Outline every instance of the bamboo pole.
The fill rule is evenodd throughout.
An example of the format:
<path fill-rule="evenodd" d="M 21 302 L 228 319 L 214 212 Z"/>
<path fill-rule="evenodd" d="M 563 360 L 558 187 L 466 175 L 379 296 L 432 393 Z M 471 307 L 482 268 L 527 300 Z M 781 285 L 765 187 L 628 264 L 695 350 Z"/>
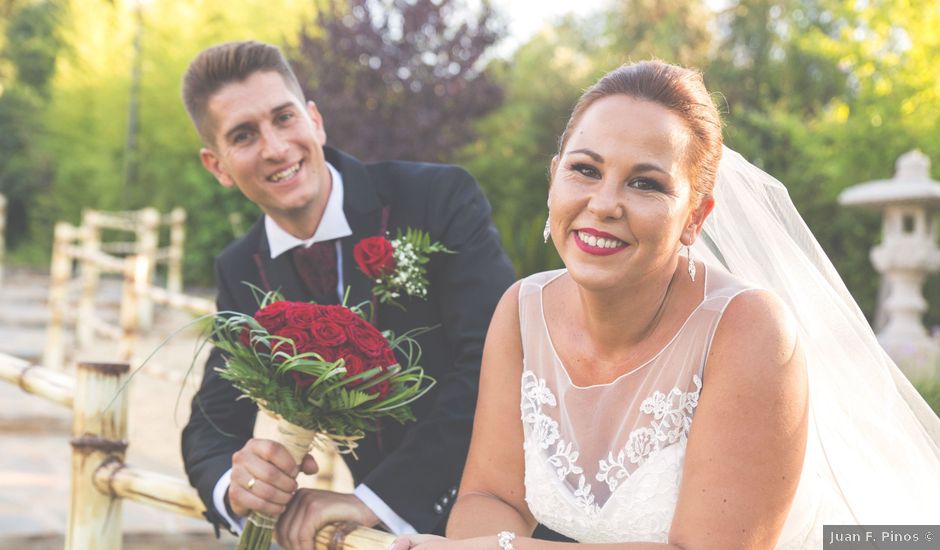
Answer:
<path fill-rule="evenodd" d="M 359 526 L 353 523 L 344 522 L 327 525 L 318 531 L 315 538 L 315 550 L 385 550 L 397 537 L 393 534 Z"/>
<path fill-rule="evenodd" d="M 5 236 L 6 224 L 7 200 L 4 195 L 0 194 L 0 287 L 3 283 L 5 252 Z"/>
<path fill-rule="evenodd" d="M 181 293 L 183 290 L 182 275 L 185 235 L 186 212 L 182 207 L 177 207 L 172 210 L 169 216 L 170 230 L 170 239 L 168 252 L 167 271 L 167 287 L 168 292 Z"/>
<path fill-rule="evenodd" d="M 88 209 L 83 212 L 81 231 L 81 249 L 83 256 L 81 263 L 81 291 L 75 328 L 76 332 L 76 344 L 78 348 L 86 349 L 92 344 L 95 335 L 94 320 L 96 316 L 95 303 L 100 277 L 100 269 L 98 264 L 92 260 L 93 256 L 100 252 L 101 242 L 100 216 L 96 211 Z"/>
<path fill-rule="evenodd" d="M 147 291 L 150 297 L 156 304 L 165 305 L 176 309 L 180 309 L 198 315 L 202 315 L 216 312 L 215 303 L 211 300 L 183 294 L 171 292 L 156 286 L 152 286 Z"/>
<path fill-rule="evenodd" d="M 127 391 L 124 385 L 129 369 L 127 363 L 80 363 L 77 368 L 75 397 L 73 406 L 71 494 L 65 549 L 69 550 L 102 549 L 119 549 L 121 545 L 121 527 L 122 519 L 121 500 L 112 494 L 99 492 L 94 482 L 94 473 L 105 461 L 114 460 L 123 463 L 127 446 Z"/>
<path fill-rule="evenodd" d="M 94 472 L 94 485 L 102 493 L 133 501 L 174 513 L 200 519 L 204 518 L 205 507 L 194 488 L 181 479 L 133 467 L 114 460 L 108 460 Z"/>
<path fill-rule="evenodd" d="M 63 329 L 68 288 L 68 284 L 71 278 L 72 268 L 72 259 L 67 250 L 78 236 L 78 229 L 64 221 L 55 224 L 53 246 L 50 271 L 50 286 L 48 302 L 49 314 L 43 358 L 43 364 L 54 369 L 63 369 L 65 361 L 64 329 Z"/>
<path fill-rule="evenodd" d="M 148 286 L 152 284 L 155 267 L 158 244 L 160 216 L 157 210 L 153 208 L 145 208 L 140 211 L 136 232 L 138 247 L 137 254 L 143 256 L 147 259 L 147 271 L 143 276 Z M 153 320 L 153 304 L 147 295 L 143 293 L 138 301 L 139 313 L 139 326 L 143 331 L 151 328 Z"/>
<path fill-rule="evenodd" d="M 19 386 L 23 391 L 36 395 L 69 408 L 73 408 L 73 397 L 75 393 L 75 383 L 73 378 L 58 371 L 45 367 L 33 365 L 22 359 L 9 355 L 0 353 L 0 379 Z"/>
<path fill-rule="evenodd" d="M 121 301 L 120 306 L 120 344 L 119 353 L 122 361 L 130 361 L 133 356 L 139 331 L 140 312 L 140 299 L 146 293 L 147 283 L 146 279 L 148 272 L 148 259 L 142 255 L 133 255 L 125 258 Z"/>

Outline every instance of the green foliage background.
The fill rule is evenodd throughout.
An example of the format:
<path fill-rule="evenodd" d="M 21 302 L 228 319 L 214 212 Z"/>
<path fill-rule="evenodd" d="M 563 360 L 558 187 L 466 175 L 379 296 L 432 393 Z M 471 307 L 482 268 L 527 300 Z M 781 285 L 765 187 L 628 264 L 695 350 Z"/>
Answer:
<path fill-rule="evenodd" d="M 838 207 L 835 197 L 848 185 L 891 176 L 896 157 L 917 147 L 940 164 L 940 5 L 934 0 L 727 0 L 716 10 L 703 0 L 612 0 L 601 14 L 561 18 L 541 30 L 507 58 L 493 56 L 485 71 L 503 87 L 503 104 L 475 123 L 475 136 L 468 145 L 443 156 L 468 167 L 485 188 L 506 247 L 520 275 L 560 265 L 552 247 L 542 244 L 548 169 L 559 134 L 578 95 L 600 75 L 624 62 L 654 57 L 701 68 L 725 115 L 727 143 L 782 180 L 864 311 L 872 316 L 879 279 L 868 259 L 868 250 L 879 240 L 880 218 L 877 214 Z M 198 164 L 199 142 L 179 101 L 179 79 L 187 63 L 200 49 L 223 40 L 253 38 L 284 44 L 294 53 L 300 30 L 313 24 L 316 2 L 297 0 L 248 0 L 232 4 L 221 0 L 161 0 L 143 3 L 139 149 L 141 161 L 138 180 L 124 186 L 124 163 L 133 38 L 138 29 L 134 2 L 113 0 L 0 0 L 0 191 L 12 199 L 8 237 L 14 261 L 45 264 L 55 220 L 78 221 L 82 207 L 121 209 L 153 205 L 165 211 L 178 204 L 189 211 L 186 283 L 210 284 L 212 257 L 258 213 L 238 192 L 221 188 Z M 934 276 L 926 287 L 928 302 L 940 305 L 940 284 Z M 940 307 L 927 313 L 927 324 L 940 324 Z M 231 227 L 231 213 L 242 215 L 242 227 Z M 325 113 L 327 121 L 343 116 L 342 112 Z"/>

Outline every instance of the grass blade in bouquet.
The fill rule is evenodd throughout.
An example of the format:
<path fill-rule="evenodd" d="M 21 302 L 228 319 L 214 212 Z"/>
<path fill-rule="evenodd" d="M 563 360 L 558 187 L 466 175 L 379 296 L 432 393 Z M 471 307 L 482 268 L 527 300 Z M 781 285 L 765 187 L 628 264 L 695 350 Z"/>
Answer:
<path fill-rule="evenodd" d="M 343 306 L 281 301 L 270 293 L 261 301 L 262 307 L 253 317 L 242 314 L 219 316 L 213 332 L 214 343 L 227 354 L 226 364 L 219 374 L 277 420 L 279 442 L 286 447 L 298 465 L 313 446 L 336 448 L 340 452 L 354 452 L 358 440 L 368 432 L 377 430 L 379 418 L 390 417 L 402 423 L 415 420 L 409 405 L 428 391 L 435 383 L 417 364 L 416 344 L 410 334 L 388 338 L 364 319 L 357 309 Z M 275 518 L 252 513 L 239 541 L 238 549 L 269 549 Z M 389 339 L 407 358 L 406 365 L 400 365 Z"/>

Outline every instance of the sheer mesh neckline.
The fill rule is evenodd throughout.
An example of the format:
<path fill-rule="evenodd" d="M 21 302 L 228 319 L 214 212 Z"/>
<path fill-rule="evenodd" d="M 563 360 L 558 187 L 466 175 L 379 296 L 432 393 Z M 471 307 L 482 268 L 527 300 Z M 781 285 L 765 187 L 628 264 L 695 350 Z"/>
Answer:
<path fill-rule="evenodd" d="M 580 385 L 573 382 L 567 367 L 558 354 L 556 347 L 545 317 L 544 306 L 544 288 L 567 273 L 567 269 L 560 269 L 557 274 L 539 286 L 538 292 L 540 316 L 548 345 L 554 359 L 560 367 L 571 387 L 575 389 L 589 389 L 606 387 L 614 385 L 633 374 L 644 369 L 662 355 L 678 338 L 691 320 L 707 301 L 708 289 L 708 277 L 709 271 L 705 263 L 701 262 L 703 274 L 703 290 L 701 300 L 688 315 L 680 327 L 660 349 L 641 364 L 627 372 L 621 374 L 609 382 L 585 385 Z"/>

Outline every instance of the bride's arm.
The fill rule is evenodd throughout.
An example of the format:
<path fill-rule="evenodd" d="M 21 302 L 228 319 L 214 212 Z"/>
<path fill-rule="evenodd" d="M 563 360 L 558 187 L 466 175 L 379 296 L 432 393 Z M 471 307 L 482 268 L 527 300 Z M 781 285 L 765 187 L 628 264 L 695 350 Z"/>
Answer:
<path fill-rule="evenodd" d="M 808 398 L 805 362 L 798 340 L 795 320 L 774 295 L 765 291 L 750 291 L 741 294 L 731 301 L 717 329 L 705 367 L 703 387 L 690 432 L 678 502 L 669 537 L 670 543 L 689 549 L 769 549 L 774 547 L 790 508 L 800 477 L 806 445 L 808 418 Z"/>
<path fill-rule="evenodd" d="M 479 393 L 468 457 L 456 501 L 451 512 L 447 528 L 447 537 L 466 538 L 483 535 L 493 535 L 504 530 L 515 531 L 521 535 L 531 533 L 536 524 L 524 500 L 524 477 L 523 432 L 520 417 L 520 402 L 522 358 L 518 305 L 519 282 L 504 293 L 497 307 L 487 333 L 482 360 Z"/>

